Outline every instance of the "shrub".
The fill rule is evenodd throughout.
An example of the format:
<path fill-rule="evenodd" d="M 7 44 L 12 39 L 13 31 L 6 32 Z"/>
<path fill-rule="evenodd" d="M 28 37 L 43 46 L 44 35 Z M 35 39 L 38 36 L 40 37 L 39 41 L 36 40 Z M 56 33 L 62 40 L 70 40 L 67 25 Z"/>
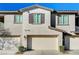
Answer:
<path fill-rule="evenodd" d="M 28 49 L 23 46 L 19 46 L 18 48 L 19 52 L 24 52 Z"/>
<path fill-rule="evenodd" d="M 66 52 L 64 50 L 64 46 L 59 46 L 60 52 L 64 52 L 62 53 Z"/>

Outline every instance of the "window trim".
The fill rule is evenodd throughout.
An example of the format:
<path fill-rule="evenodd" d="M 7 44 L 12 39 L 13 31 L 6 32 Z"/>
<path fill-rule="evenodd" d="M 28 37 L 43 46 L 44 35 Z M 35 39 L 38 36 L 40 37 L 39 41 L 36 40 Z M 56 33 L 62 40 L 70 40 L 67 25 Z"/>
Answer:
<path fill-rule="evenodd" d="M 20 19 L 22 16 L 22 20 L 23 20 L 23 16 L 21 15 L 14 15 L 14 24 L 22 24 L 22 22 L 18 22 L 16 22 L 16 16 L 20 16 L 21 16 L 21 17 L 19 17 L 19 21 L 20 21 Z"/>
<path fill-rule="evenodd" d="M 57 24 L 59 26 L 68 26 L 69 24 L 69 15 L 65 14 L 61 14 L 62 15 L 58 15 L 58 19 Z M 67 15 L 68 17 L 68 24 L 64 24 L 64 15 Z M 63 15 L 63 24 L 60 24 L 59 21 L 59 16 L 62 16 Z"/>

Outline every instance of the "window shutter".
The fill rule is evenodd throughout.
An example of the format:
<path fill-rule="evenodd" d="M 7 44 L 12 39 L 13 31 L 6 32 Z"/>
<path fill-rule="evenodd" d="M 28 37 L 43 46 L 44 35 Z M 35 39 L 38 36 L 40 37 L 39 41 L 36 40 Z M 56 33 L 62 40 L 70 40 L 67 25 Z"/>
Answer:
<path fill-rule="evenodd" d="M 41 14 L 41 24 L 44 24 L 45 22 L 45 14 Z"/>
<path fill-rule="evenodd" d="M 33 14 L 29 14 L 29 23 L 32 24 L 33 24 Z"/>

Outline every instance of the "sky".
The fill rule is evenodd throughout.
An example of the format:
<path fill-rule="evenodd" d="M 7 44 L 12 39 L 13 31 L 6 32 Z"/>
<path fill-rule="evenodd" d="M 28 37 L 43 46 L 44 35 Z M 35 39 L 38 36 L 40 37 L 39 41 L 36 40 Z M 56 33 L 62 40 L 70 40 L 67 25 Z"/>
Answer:
<path fill-rule="evenodd" d="M 9 10 L 14 11 L 15 11 L 25 7 L 28 7 L 32 5 L 36 4 L 46 7 L 57 10 L 79 10 L 79 3 L 0 3 L 0 10 L 3 11 L 11 11 Z"/>

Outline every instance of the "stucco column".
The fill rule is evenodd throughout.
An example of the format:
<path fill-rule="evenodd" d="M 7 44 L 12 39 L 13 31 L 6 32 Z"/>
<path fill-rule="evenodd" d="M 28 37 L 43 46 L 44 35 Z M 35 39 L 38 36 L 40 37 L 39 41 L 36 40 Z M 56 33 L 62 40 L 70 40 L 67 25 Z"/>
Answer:
<path fill-rule="evenodd" d="M 23 13 L 23 18 L 22 29 L 21 38 L 22 46 L 27 47 L 27 32 L 25 31 L 27 24 L 26 19 L 27 21 L 26 13 Z"/>
<path fill-rule="evenodd" d="M 63 41 L 63 37 L 62 34 L 63 36 L 62 32 L 60 32 L 58 41 L 58 45 L 61 46 L 62 46 L 63 42 L 61 41 Z"/>
<path fill-rule="evenodd" d="M 27 36 L 25 30 L 24 32 L 24 28 L 21 35 L 21 37 L 20 41 L 22 46 L 27 47 Z"/>
<path fill-rule="evenodd" d="M 26 34 L 25 29 L 24 24 L 23 24 L 21 37 L 21 40 L 22 44 L 21 42 L 22 46 L 27 47 L 27 32 Z"/>
<path fill-rule="evenodd" d="M 60 46 L 62 46 L 62 42 L 63 44 L 62 40 L 63 40 L 62 36 L 62 32 L 60 32 L 58 36 L 58 51 L 60 51 L 59 45 Z"/>
<path fill-rule="evenodd" d="M 24 17 L 23 15 L 23 19 L 22 28 L 21 38 L 21 42 L 22 46 L 27 47 L 27 33 L 25 31 L 25 22 L 24 24 L 25 20 L 24 22 Z"/>
<path fill-rule="evenodd" d="M 27 47 L 27 35 L 22 35 L 22 46 Z"/>

